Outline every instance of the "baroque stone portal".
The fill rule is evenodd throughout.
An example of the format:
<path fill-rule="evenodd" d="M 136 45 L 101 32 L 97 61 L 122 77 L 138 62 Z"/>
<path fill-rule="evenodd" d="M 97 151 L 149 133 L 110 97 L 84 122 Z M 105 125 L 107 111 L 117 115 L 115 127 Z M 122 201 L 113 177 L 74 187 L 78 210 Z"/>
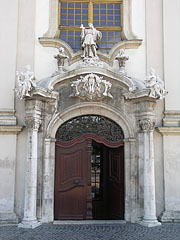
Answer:
<path fill-rule="evenodd" d="M 73 93 L 69 96 L 72 97 L 80 97 L 80 98 L 92 101 L 95 100 L 100 100 L 106 97 L 108 97 L 113 98 L 113 97 L 110 92 L 110 91 L 112 84 L 108 81 L 103 79 L 103 77 L 99 77 L 98 75 L 92 73 L 85 76 L 80 76 L 80 78 L 76 80 L 71 83 L 71 87 L 73 88 Z"/>

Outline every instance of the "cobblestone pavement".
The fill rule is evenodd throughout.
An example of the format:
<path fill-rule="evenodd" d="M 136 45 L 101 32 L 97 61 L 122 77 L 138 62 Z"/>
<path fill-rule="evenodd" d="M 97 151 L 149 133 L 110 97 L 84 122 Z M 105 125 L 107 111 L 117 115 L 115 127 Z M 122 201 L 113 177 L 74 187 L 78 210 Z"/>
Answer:
<path fill-rule="evenodd" d="M 143 240 L 141 239 L 150 240 L 180 240 L 180 223 L 164 224 L 158 227 L 150 228 L 141 226 L 137 224 L 126 223 L 124 224 L 103 224 L 69 225 L 64 225 L 44 224 L 34 229 L 23 229 L 16 226 L 0 226 L 0 240 L 57 240 L 97 240 L 101 239 L 106 240 Z"/>

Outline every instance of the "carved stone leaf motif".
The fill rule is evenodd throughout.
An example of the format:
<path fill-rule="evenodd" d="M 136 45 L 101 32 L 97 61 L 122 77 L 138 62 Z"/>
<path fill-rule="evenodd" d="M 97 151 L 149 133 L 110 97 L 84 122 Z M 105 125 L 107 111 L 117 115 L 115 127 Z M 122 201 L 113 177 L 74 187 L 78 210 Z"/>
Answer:
<path fill-rule="evenodd" d="M 38 130 L 40 126 L 42 121 L 41 118 L 37 118 L 30 116 L 28 117 L 26 117 L 25 120 L 26 125 L 28 129 L 36 130 L 37 131 Z"/>
<path fill-rule="evenodd" d="M 69 96 L 72 97 L 78 97 L 91 101 L 96 100 L 100 100 L 106 97 L 113 98 L 113 97 L 110 92 L 110 91 L 112 84 L 109 82 L 111 81 L 103 80 L 103 77 L 99 77 L 98 75 L 92 73 L 85 76 L 80 76 L 80 78 L 75 81 L 74 80 L 71 84 L 72 89 L 73 87 L 73 93 Z"/>
<path fill-rule="evenodd" d="M 142 119 L 144 120 L 140 120 L 139 123 L 140 129 L 143 131 L 153 131 L 155 126 L 155 120 L 151 119 Z"/>

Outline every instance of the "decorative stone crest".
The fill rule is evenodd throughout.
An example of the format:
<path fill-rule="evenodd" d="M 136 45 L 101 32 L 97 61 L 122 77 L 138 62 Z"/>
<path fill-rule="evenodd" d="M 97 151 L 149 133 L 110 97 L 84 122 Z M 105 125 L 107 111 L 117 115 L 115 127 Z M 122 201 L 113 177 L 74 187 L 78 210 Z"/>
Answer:
<path fill-rule="evenodd" d="M 156 73 L 154 69 L 152 68 L 151 67 L 150 72 L 145 78 L 145 84 L 146 88 L 149 88 L 150 90 L 149 98 L 150 97 L 162 99 L 166 96 L 168 92 L 165 90 L 164 83 Z"/>
<path fill-rule="evenodd" d="M 86 66 L 99 66 L 103 64 L 100 61 L 98 56 L 97 55 L 97 42 L 102 39 L 102 34 L 100 31 L 96 30 L 92 23 L 90 23 L 88 24 L 89 28 L 87 29 L 86 30 L 82 23 L 80 27 L 81 29 L 81 37 L 83 52 L 82 59 L 83 57 L 83 65 Z"/>
<path fill-rule="evenodd" d="M 153 119 L 141 119 L 143 120 L 139 120 L 139 126 L 142 131 L 153 131 L 155 126 L 155 120 Z"/>
<path fill-rule="evenodd" d="M 80 79 L 76 79 L 78 80 L 72 82 L 71 85 L 72 89 L 73 87 L 73 93 L 69 96 L 74 97 L 80 97 L 80 98 L 92 101 L 95 100 L 100 100 L 106 97 L 108 97 L 113 98 L 113 97 L 110 92 L 110 91 L 112 84 L 108 81 L 103 79 L 103 77 L 99 77 L 99 76 L 93 73 L 92 73 L 85 76 L 80 76 Z"/>
<path fill-rule="evenodd" d="M 118 60 L 119 64 L 119 73 L 125 74 L 126 73 L 125 70 L 125 65 L 126 61 L 130 58 L 129 57 L 125 55 L 125 50 L 124 49 L 120 49 L 119 53 L 118 54 L 118 55 L 114 58 Z"/>
<path fill-rule="evenodd" d="M 31 67 L 30 65 L 26 65 L 25 67 L 25 71 L 20 73 L 17 70 L 16 75 L 18 82 L 19 87 L 16 89 L 15 90 L 17 94 L 17 96 L 21 99 L 25 98 L 23 97 L 31 96 L 30 93 L 32 90 L 32 89 L 36 87 L 36 83 L 35 81 L 36 79 L 34 73 L 35 72 L 31 72 Z"/>
<path fill-rule="evenodd" d="M 58 49 L 59 53 L 60 54 L 55 55 L 54 58 L 57 59 L 57 64 L 58 68 L 55 73 L 54 72 L 52 76 L 55 76 L 63 72 L 63 68 L 65 60 L 70 58 L 67 56 L 63 47 L 61 47 Z"/>

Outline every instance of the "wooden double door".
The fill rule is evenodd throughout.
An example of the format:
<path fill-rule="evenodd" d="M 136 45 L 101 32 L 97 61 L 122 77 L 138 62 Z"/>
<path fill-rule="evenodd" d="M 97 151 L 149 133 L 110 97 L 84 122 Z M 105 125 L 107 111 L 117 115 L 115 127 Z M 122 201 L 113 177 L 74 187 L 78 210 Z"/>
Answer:
<path fill-rule="evenodd" d="M 123 143 L 120 143 L 118 147 L 111 146 L 106 143 L 106 145 L 100 140 L 93 136 L 85 136 L 67 143 L 65 142 L 56 142 L 55 178 L 54 207 L 54 220 L 80 220 L 87 219 L 85 220 L 96 219 L 124 219 L 124 168 Z"/>

